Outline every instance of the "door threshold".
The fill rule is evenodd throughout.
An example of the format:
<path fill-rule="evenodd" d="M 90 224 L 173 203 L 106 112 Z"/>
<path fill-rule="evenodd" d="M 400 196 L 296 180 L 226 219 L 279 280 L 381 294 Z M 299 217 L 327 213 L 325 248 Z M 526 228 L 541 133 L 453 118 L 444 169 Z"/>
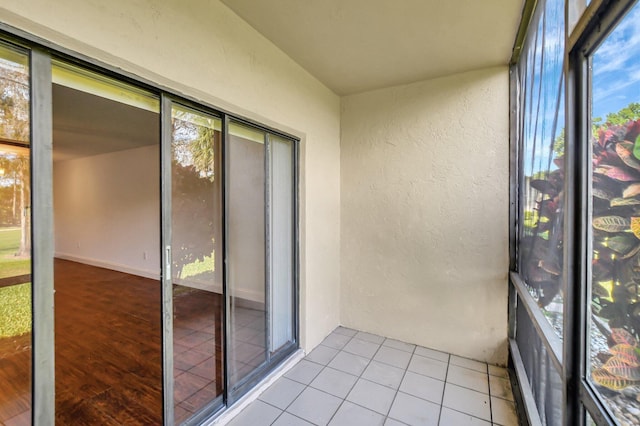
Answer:
<path fill-rule="evenodd" d="M 208 426 L 221 426 L 225 425 L 238 415 L 241 411 L 254 401 L 276 381 L 285 374 L 299 362 L 304 358 L 305 354 L 302 349 L 298 349 L 284 361 L 273 371 L 262 380 L 251 390 L 230 407 L 212 419 L 205 420 L 202 424 Z"/>

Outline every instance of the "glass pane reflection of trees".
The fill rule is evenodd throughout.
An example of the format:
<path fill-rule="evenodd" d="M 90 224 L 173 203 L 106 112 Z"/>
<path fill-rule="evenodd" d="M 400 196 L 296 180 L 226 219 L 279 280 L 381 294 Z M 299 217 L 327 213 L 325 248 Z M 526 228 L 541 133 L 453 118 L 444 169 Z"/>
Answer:
<path fill-rule="evenodd" d="M 593 55 L 592 94 L 592 132 L 590 144 L 592 151 L 592 222 L 590 236 L 593 249 L 592 256 L 589 326 L 590 347 L 588 364 L 589 372 L 588 377 L 615 418 L 622 424 L 640 424 L 640 176 L 640 75 L 637 71 L 640 60 L 640 43 L 637 24 L 640 19 L 640 7 L 637 3 Z"/>
<path fill-rule="evenodd" d="M 0 384 L 0 424 L 29 424 L 31 420 L 31 328 L 32 321 L 31 304 L 30 263 L 31 241 L 30 231 L 29 100 L 29 75 L 27 54 L 0 44 Z"/>

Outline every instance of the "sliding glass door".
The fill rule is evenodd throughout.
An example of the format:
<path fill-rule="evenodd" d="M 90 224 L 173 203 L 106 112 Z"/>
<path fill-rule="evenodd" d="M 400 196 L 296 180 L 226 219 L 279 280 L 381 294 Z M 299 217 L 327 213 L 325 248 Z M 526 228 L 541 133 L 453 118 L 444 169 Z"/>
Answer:
<path fill-rule="evenodd" d="M 165 417 L 177 423 L 197 424 L 225 405 L 230 405 L 262 378 L 282 359 L 296 349 L 295 294 L 296 261 L 295 238 L 295 142 L 249 123 L 230 120 L 201 108 L 165 97 L 162 102 L 163 114 L 163 228 L 164 266 L 163 279 L 165 343 L 165 371 L 173 371 L 172 377 L 165 374 L 165 399 L 173 402 L 165 405 Z"/>
<path fill-rule="evenodd" d="M 171 265 L 173 312 L 173 339 L 174 415 L 176 424 L 181 423 L 206 407 L 219 405 L 224 387 L 223 368 L 223 285 L 222 262 L 223 258 L 222 241 L 222 184 L 221 153 L 222 139 L 220 118 L 173 103 L 171 111 L 172 138 L 171 143 Z"/>
<path fill-rule="evenodd" d="M 248 376 L 266 362 L 266 325 L 265 236 L 265 146 L 266 132 L 233 122 L 229 126 L 228 181 L 228 240 L 229 341 L 228 351 L 229 385 L 231 389 L 235 388 Z"/>
<path fill-rule="evenodd" d="M 231 122 L 228 127 L 227 219 L 228 305 L 228 373 L 230 401 L 234 400 L 261 377 L 263 372 L 278 360 L 278 356 L 287 352 L 295 343 L 295 231 L 295 219 L 294 196 L 295 192 L 294 145 L 293 141 L 244 123 Z"/>
<path fill-rule="evenodd" d="M 270 287 L 269 302 L 269 319 L 270 327 L 269 352 L 272 354 L 292 343 L 294 339 L 294 311 L 295 307 L 294 278 L 294 250 L 295 218 L 293 181 L 294 183 L 294 141 L 269 134 L 268 142 L 269 154 L 269 196 L 270 208 L 268 212 L 269 234 L 269 263 L 270 267 L 269 280 Z"/>
<path fill-rule="evenodd" d="M 200 424 L 234 403 L 297 349 L 297 140 L 280 132 L 168 93 L 153 86 L 38 47 L 25 41 L 22 49 L 0 42 L 0 384 L 0 424 Z"/>
<path fill-rule="evenodd" d="M 53 193 L 55 309 L 55 409 L 57 424 L 161 423 L 162 419 L 162 337 L 160 307 L 161 298 L 159 244 L 160 240 L 160 176 L 159 99 L 154 93 L 65 61 L 52 60 Z"/>

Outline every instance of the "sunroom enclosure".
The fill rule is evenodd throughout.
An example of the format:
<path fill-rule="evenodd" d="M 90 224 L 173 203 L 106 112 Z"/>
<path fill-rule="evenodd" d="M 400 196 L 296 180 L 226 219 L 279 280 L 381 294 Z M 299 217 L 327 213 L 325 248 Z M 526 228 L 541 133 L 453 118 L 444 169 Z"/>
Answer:
<path fill-rule="evenodd" d="M 512 234 L 510 310 L 510 338 L 511 360 L 519 379 L 529 424 L 637 424 L 640 420 L 639 390 L 640 370 L 639 276 L 638 185 L 640 178 L 640 106 L 640 81 L 636 70 L 640 55 L 638 44 L 640 5 L 634 1 L 577 1 L 548 0 L 529 3 L 533 10 L 517 41 L 511 74 L 512 88 Z"/>
<path fill-rule="evenodd" d="M 297 347 L 310 351 L 339 325 L 504 366 L 509 348 L 527 412 L 520 413 L 533 424 L 630 423 L 637 422 L 638 366 L 638 187 L 640 179 L 637 121 L 637 1 L 528 1 L 510 70 L 507 54 L 499 61 L 358 93 L 338 94 L 232 11 L 233 1 L 194 1 L 191 9 L 178 2 L 114 2 L 109 7 L 81 1 L 8 0 L 1 5 L 3 66 L 20 86 L 21 102 L 4 97 L 0 114 L 8 114 L 27 100 L 29 113 L 13 114 L 15 122 L 28 123 L 29 131 L 0 134 L 0 225 L 11 226 L 12 249 L 20 266 L 8 280 L 0 277 L 0 288 L 33 289 L 33 306 L 23 302 L 21 313 L 34 316 L 33 351 L 19 352 L 26 360 L 13 389 L 21 397 L 13 409 L 25 408 L 36 424 L 50 424 L 56 409 L 52 396 L 55 350 L 52 307 L 61 307 L 54 298 L 54 257 L 63 229 L 56 224 L 57 199 L 70 185 L 46 188 L 81 166 L 96 171 L 101 158 L 71 160 L 66 168 L 56 167 L 56 117 L 50 110 L 59 93 L 53 71 L 61 63 L 148 94 L 155 103 L 151 111 L 157 136 L 132 169 L 152 163 L 153 219 L 154 249 L 136 250 L 137 261 L 155 262 L 153 280 L 162 280 L 162 303 L 151 314 L 161 316 L 164 350 L 157 364 L 164 374 L 155 386 L 164 393 L 164 422 L 197 422 L 235 401 Z M 507 38 L 510 52 L 514 34 L 493 29 L 514 17 L 506 13 L 475 20 Z M 205 311 L 195 328 L 188 327 L 192 308 L 182 303 L 192 296 Z M 186 411 L 185 384 L 207 395 Z M 466 36 L 461 42 L 479 50 L 484 38 Z M 426 47 L 422 41 L 405 44 L 414 57 Z M 71 239 L 67 250 L 88 248 L 87 242 Z M 509 105 L 511 109 L 511 170 L 508 159 Z M 30 157 L 30 177 L 18 160 Z M 131 170 L 113 169 L 123 180 Z M 22 348 L 32 335 L 22 333 Z M 31 244 L 32 257 L 20 249 Z"/>

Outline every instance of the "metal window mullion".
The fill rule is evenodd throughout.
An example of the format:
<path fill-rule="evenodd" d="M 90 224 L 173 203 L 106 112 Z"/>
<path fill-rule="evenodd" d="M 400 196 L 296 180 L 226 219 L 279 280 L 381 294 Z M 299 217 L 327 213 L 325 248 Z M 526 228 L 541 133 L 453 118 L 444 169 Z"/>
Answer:
<path fill-rule="evenodd" d="M 566 49 L 574 51 L 581 50 L 587 55 L 592 54 L 613 29 L 624 15 L 627 12 L 633 7 L 637 0 L 592 0 L 571 34 Z"/>
<path fill-rule="evenodd" d="M 230 311 L 227 302 L 229 293 L 227 286 L 227 275 L 228 271 L 227 258 L 228 228 L 227 199 L 228 183 L 228 156 L 229 152 L 228 141 L 228 116 L 224 113 L 221 117 L 221 155 L 219 161 L 221 172 L 219 175 L 222 179 L 221 188 L 221 211 L 222 217 L 218 219 L 222 221 L 222 243 L 221 247 L 222 251 L 222 307 L 222 330 L 223 334 L 221 338 L 222 350 L 222 370 L 223 385 L 222 400 L 223 407 L 227 403 L 228 381 L 228 362 L 227 358 L 228 348 L 228 338 L 229 334 L 228 329 L 228 314 Z"/>
<path fill-rule="evenodd" d="M 228 406 L 230 404 L 231 378 L 229 371 L 231 363 L 229 358 L 230 354 L 229 348 L 231 344 L 231 305 L 231 293 L 229 289 L 229 207 L 230 181 L 230 159 L 229 116 L 224 114 L 222 120 L 222 134 L 223 154 L 222 158 L 223 174 L 222 196 L 223 210 L 223 299 L 223 308 L 224 312 L 223 321 L 224 336 L 223 343 L 223 376 L 224 380 L 223 403 Z"/>
<path fill-rule="evenodd" d="M 270 362 L 272 351 L 271 345 L 273 328 L 272 319 L 272 305 L 273 301 L 272 286 L 272 238 L 271 234 L 272 230 L 271 215 L 271 197 L 272 191 L 271 184 L 272 180 L 271 139 L 268 133 L 264 133 L 264 138 L 264 215 L 265 257 L 265 322 L 266 326 L 265 335 L 265 344 L 266 360 L 267 364 Z"/>
<path fill-rule="evenodd" d="M 520 395 L 525 413 L 526 418 L 529 426 L 541 426 L 542 424 L 533 392 L 529 383 L 527 373 L 520 352 L 519 347 L 516 340 L 509 338 L 509 350 L 510 352 L 512 365 L 515 372 L 517 386 L 520 390 Z"/>
<path fill-rule="evenodd" d="M 565 111 L 566 119 L 564 167 L 565 178 L 564 187 L 565 224 L 563 237 L 564 245 L 563 291 L 565 296 L 563 323 L 564 334 L 563 349 L 563 375 L 564 384 L 563 395 L 564 401 L 563 420 L 565 424 L 584 424 L 584 414 L 580 402 L 580 382 L 583 374 L 586 343 L 587 305 L 587 278 L 590 256 L 588 226 L 590 221 L 588 189 L 590 162 L 588 137 L 584 131 L 587 121 L 587 97 L 584 76 L 587 70 L 584 62 L 565 54 L 567 83 L 565 89 Z"/>
<path fill-rule="evenodd" d="M 582 381 L 579 388 L 580 398 L 584 407 L 595 422 L 599 425 L 609 425 L 613 426 L 618 424 L 615 418 L 608 409 L 602 402 L 594 391 L 589 385 Z"/>
<path fill-rule="evenodd" d="M 509 70 L 510 76 L 510 186 L 510 202 L 509 235 L 510 257 L 510 271 L 517 271 L 517 247 L 518 237 L 519 198 L 519 182 L 520 178 L 519 155 L 519 145 L 520 139 L 519 135 L 520 111 L 519 94 L 520 92 L 517 65 L 512 65 Z M 516 315 L 517 299 L 515 290 L 512 285 L 508 285 L 508 333 L 510 338 L 515 338 L 516 330 Z"/>
<path fill-rule="evenodd" d="M 563 372 L 562 361 L 562 349 L 563 347 L 561 339 L 556 335 L 554 329 L 549 323 L 534 299 L 529 293 L 523 281 L 517 273 L 511 272 L 510 279 L 518 294 L 519 300 L 526 309 L 528 315 L 537 333 L 548 352 L 549 357 L 558 375 L 562 376 Z"/>
<path fill-rule="evenodd" d="M 299 143 L 292 139 L 292 183 L 292 209 L 293 219 L 292 252 L 292 289 L 293 293 L 292 298 L 292 324 L 293 338 L 297 348 L 299 346 L 299 264 L 299 225 L 298 183 L 299 179 L 298 175 L 299 169 L 299 151 L 298 147 Z"/>
<path fill-rule="evenodd" d="M 53 219 L 52 106 L 52 84 L 51 59 L 50 54 L 35 48 L 31 53 L 30 63 L 31 77 L 30 91 L 31 119 L 31 159 L 32 189 L 31 193 L 32 247 L 32 295 L 33 331 L 32 335 L 33 347 L 33 394 L 32 417 L 35 426 L 53 424 L 55 416 L 55 389 L 54 296 L 54 269 L 53 264 L 54 250 Z"/>
<path fill-rule="evenodd" d="M 172 236 L 171 217 L 171 190 L 172 186 L 171 163 L 172 117 L 172 100 L 163 93 L 161 97 L 161 117 L 160 121 L 161 131 L 161 147 L 160 151 L 161 177 L 161 240 L 162 278 L 161 282 L 162 290 L 162 324 L 163 330 L 162 337 L 163 359 L 163 412 L 165 425 L 174 425 L 174 386 L 173 363 L 173 308 L 171 240 Z"/>

